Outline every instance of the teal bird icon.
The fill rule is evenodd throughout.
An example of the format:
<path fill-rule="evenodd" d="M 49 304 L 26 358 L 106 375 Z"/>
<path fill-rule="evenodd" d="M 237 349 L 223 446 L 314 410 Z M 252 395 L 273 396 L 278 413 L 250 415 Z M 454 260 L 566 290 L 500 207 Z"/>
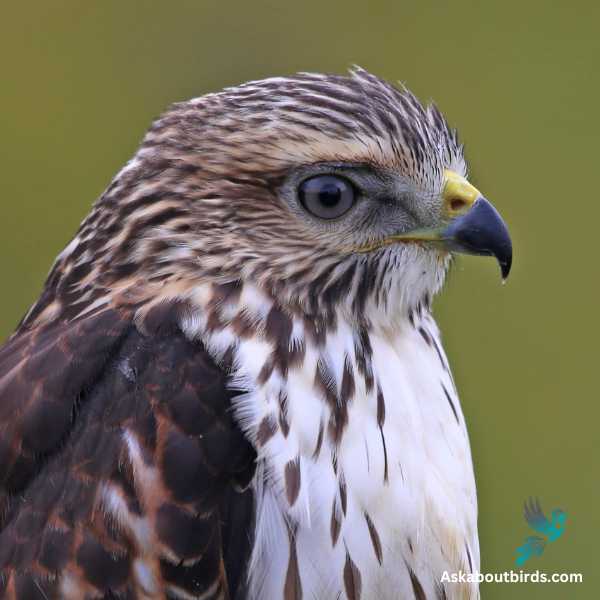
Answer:
<path fill-rule="evenodd" d="M 566 520 L 566 513 L 561 509 L 553 509 L 550 521 L 544 514 L 538 499 L 531 498 L 525 502 L 524 513 L 525 519 L 531 528 L 546 537 L 541 537 L 537 535 L 527 537 L 524 544 L 517 548 L 517 556 L 515 561 L 518 566 L 522 566 L 532 556 L 541 556 L 545 549 L 547 543 L 556 541 L 564 532 Z"/>

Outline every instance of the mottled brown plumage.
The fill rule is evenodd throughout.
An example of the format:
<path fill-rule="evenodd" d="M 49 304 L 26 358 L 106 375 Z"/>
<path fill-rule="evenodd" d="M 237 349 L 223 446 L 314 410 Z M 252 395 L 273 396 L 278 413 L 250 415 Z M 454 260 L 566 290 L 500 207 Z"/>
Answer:
<path fill-rule="evenodd" d="M 177 328 L 174 316 L 181 307 L 169 306 L 170 311 L 155 311 L 136 327 L 124 316 L 108 309 L 65 326 L 47 326 L 25 345 L 27 335 L 15 338 L 2 350 L 2 366 L 15 364 L 15 378 L 5 388 L 10 372 L 2 378 L 2 464 L 4 503 L 0 549 L 3 594 L 8 598 L 57 597 L 147 597 L 133 575 L 145 553 L 139 531 L 119 525 L 104 509 L 106 503 L 122 503 L 136 518 L 148 520 L 157 546 L 155 555 L 146 558 L 153 571 L 148 577 L 162 579 L 163 584 L 198 595 L 212 589 L 211 597 L 234 597 L 243 582 L 243 566 L 249 543 L 243 527 L 235 528 L 251 519 L 252 502 L 247 487 L 254 470 L 254 452 L 232 419 L 225 371 L 215 365 L 201 344 L 188 341 Z M 146 489 L 133 476 L 139 466 L 132 461 L 122 431 L 135 432 L 142 462 L 156 470 L 157 479 Z M 71 582 L 67 587 L 59 576 L 67 572 Z M 26 582 L 31 595 L 21 591 Z"/>

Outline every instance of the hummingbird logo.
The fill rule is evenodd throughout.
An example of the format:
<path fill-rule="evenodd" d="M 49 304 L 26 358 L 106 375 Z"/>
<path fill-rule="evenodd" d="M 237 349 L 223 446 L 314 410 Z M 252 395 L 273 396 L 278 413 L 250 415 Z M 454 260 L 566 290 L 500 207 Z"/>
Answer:
<path fill-rule="evenodd" d="M 520 567 L 524 565 L 531 556 L 541 556 L 543 553 L 547 544 L 555 541 L 560 538 L 564 531 L 567 515 L 562 509 L 553 509 L 550 520 L 544 515 L 538 499 L 531 498 L 524 504 L 524 512 L 525 520 L 533 530 L 543 535 L 541 536 L 537 535 L 529 536 L 525 539 L 525 543 L 517 548 L 516 565 Z"/>

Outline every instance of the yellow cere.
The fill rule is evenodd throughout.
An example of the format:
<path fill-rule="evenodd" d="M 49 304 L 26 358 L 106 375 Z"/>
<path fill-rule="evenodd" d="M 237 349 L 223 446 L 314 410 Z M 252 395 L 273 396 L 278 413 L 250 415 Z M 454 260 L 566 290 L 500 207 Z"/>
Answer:
<path fill-rule="evenodd" d="M 480 192 L 462 176 L 451 170 L 445 170 L 444 175 L 445 182 L 443 192 L 443 196 L 445 208 L 449 216 L 455 216 L 469 209 L 480 196 Z"/>

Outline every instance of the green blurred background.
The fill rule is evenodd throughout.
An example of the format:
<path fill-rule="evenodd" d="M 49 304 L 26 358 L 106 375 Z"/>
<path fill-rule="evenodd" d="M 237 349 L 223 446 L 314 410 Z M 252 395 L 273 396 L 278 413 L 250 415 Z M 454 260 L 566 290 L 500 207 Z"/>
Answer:
<path fill-rule="evenodd" d="M 600 530 L 599 397 L 597 389 L 599 279 L 597 237 L 600 203 L 596 189 L 600 98 L 598 4 L 506 1 L 502 2 L 263 2 L 183 1 L 161 2 L 81 1 L 5 3 L 0 26 L 0 63 L 2 70 L 0 117 L 2 174 L 0 264 L 2 279 L 0 336 L 7 336 L 36 296 L 55 255 L 64 247 L 94 200 L 132 153 L 148 125 L 169 103 L 251 79 L 303 70 L 343 72 L 354 62 L 391 81 L 402 80 L 423 99 L 435 99 L 465 140 L 474 183 L 496 204 L 511 227 L 515 250 L 514 270 L 506 286 L 501 286 L 497 267 L 490 259 L 460 258 L 436 307 L 469 424 L 479 489 L 482 571 L 495 572 L 512 568 L 516 548 L 529 533 L 522 515 L 522 503 L 530 494 L 539 496 L 546 511 L 560 505 L 569 515 L 566 535 L 526 566 L 531 570 L 584 573 L 583 585 L 483 585 L 483 598 L 597 598 L 600 581 L 597 556 Z"/>

